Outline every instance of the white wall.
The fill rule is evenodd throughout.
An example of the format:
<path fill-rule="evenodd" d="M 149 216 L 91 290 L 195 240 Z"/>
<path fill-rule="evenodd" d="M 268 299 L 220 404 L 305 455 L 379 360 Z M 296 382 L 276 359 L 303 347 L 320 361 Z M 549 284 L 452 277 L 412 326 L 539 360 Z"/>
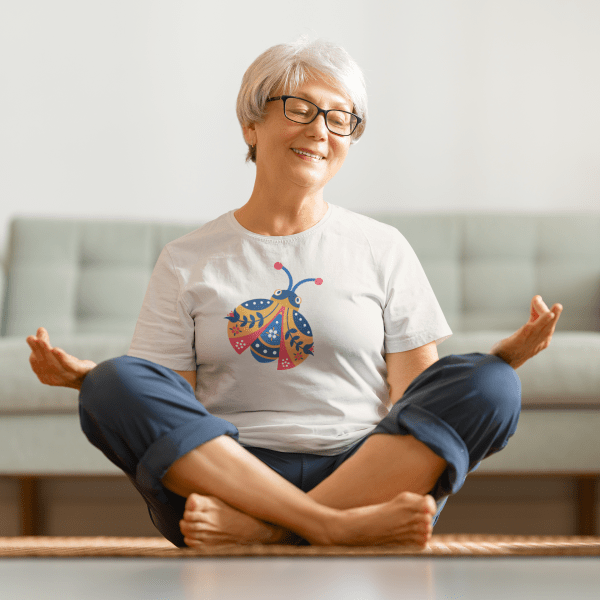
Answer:
<path fill-rule="evenodd" d="M 254 167 L 244 163 L 245 148 L 235 115 L 235 100 L 243 72 L 260 51 L 306 32 L 333 40 L 345 47 L 365 71 L 370 97 L 370 122 L 363 140 L 352 149 L 346 165 L 326 189 L 326 199 L 359 211 L 400 208 L 411 211 L 508 209 L 522 211 L 600 210 L 600 2 L 593 0 L 419 0 L 322 2 L 161 0 L 4 0 L 0 7 L 0 254 L 5 244 L 7 224 L 14 215 L 55 215 L 204 221 L 243 204 L 252 190 Z"/>

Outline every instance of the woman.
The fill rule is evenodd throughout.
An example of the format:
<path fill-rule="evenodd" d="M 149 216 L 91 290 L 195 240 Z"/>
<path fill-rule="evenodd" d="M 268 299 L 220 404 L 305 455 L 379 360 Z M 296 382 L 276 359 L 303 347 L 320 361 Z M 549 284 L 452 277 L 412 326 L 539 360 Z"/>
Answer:
<path fill-rule="evenodd" d="M 259 56 L 244 75 L 236 107 L 251 161 L 256 164 L 256 182 L 248 203 L 166 246 L 155 266 L 128 355 L 95 365 L 52 347 L 45 329 L 26 339 L 32 350 L 30 362 L 42 383 L 80 388 L 80 420 L 87 437 L 127 474 L 146 502 L 157 529 L 177 546 L 235 542 L 338 544 L 413 544 L 424 548 L 447 497 L 460 489 L 468 472 L 484 458 L 504 447 L 515 430 L 520 408 L 520 385 L 514 369 L 548 345 L 563 307 L 548 308 L 538 295 L 532 300 L 530 321 L 512 336 L 499 342 L 490 353 L 438 358 L 436 345 L 452 334 L 413 251 L 396 229 L 324 202 L 323 187 L 336 174 L 366 125 L 366 96 L 361 71 L 344 50 L 326 42 L 300 42 L 275 46 Z"/>

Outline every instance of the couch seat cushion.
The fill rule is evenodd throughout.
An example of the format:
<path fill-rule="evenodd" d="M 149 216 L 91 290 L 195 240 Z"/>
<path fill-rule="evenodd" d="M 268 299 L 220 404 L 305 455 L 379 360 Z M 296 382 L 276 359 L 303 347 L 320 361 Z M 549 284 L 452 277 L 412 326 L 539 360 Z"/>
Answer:
<path fill-rule="evenodd" d="M 523 407 L 566 407 L 595 407 L 600 409 L 600 332 L 566 332 L 556 331 L 549 347 L 523 365 L 517 371 L 522 383 L 522 395 Z M 495 342 L 512 334 L 512 331 L 457 332 L 437 348 L 440 357 L 450 354 L 460 354 L 472 352 L 489 352 Z"/>

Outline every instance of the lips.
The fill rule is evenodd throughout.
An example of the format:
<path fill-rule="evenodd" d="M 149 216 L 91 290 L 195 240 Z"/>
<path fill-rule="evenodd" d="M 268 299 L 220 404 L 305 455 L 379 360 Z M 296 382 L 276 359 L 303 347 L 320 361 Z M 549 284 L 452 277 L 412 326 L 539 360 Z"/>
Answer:
<path fill-rule="evenodd" d="M 301 156 L 307 156 L 307 158 L 310 158 L 318 160 L 323 160 L 324 158 L 322 155 L 317 152 L 309 150 L 310 149 L 300 148 L 292 148 L 292 151 Z"/>

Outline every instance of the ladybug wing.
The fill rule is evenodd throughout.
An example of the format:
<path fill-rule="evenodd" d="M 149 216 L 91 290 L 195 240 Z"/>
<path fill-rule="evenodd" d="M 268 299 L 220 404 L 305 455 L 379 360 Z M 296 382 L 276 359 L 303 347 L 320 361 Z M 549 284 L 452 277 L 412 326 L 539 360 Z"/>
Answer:
<path fill-rule="evenodd" d="M 259 336 L 252 342 L 251 347 L 252 355 L 258 362 L 268 363 L 274 361 L 279 357 L 284 308 L 282 306 L 274 318 L 262 329 Z"/>
<path fill-rule="evenodd" d="M 278 366 L 278 370 L 282 370 L 292 368 L 302 363 L 309 355 L 313 355 L 313 342 L 312 329 L 304 316 L 296 310 L 286 309 L 284 315 Z"/>
<path fill-rule="evenodd" d="M 279 312 L 280 304 L 270 299 L 255 299 L 243 303 L 234 309 L 226 318 L 229 322 L 227 326 L 229 341 L 238 354 L 241 354 L 264 330 L 273 320 Z"/>

